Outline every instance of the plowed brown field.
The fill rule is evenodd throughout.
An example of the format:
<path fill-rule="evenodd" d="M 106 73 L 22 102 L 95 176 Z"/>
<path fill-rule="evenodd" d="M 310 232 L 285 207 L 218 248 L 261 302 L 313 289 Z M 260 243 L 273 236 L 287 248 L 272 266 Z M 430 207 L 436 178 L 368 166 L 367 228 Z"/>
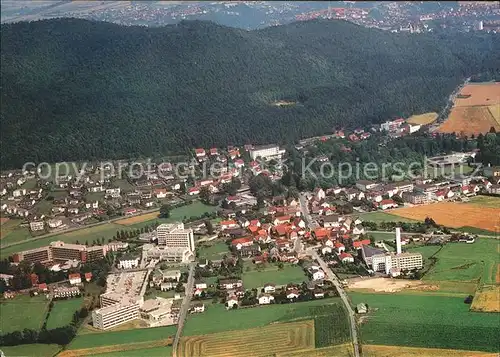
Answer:
<path fill-rule="evenodd" d="M 496 208 L 483 207 L 459 203 L 444 202 L 420 206 L 408 207 L 393 210 L 389 213 L 407 218 L 423 221 L 427 217 L 434 219 L 437 223 L 445 226 L 454 228 L 465 227 L 474 227 L 494 232 L 500 218 L 500 209 Z"/>
<path fill-rule="evenodd" d="M 500 82 L 493 82 L 491 83 L 483 83 L 469 84 L 464 87 L 460 93 L 460 95 L 471 95 L 467 98 L 456 98 L 454 105 L 455 107 L 468 106 L 485 106 L 492 105 L 500 103 Z"/>
<path fill-rule="evenodd" d="M 498 131 L 500 131 L 500 125 L 493 117 L 487 106 L 462 106 L 460 107 L 454 107 L 451 112 L 447 120 L 439 127 L 438 132 L 445 133 L 454 133 L 462 135 L 471 136 L 472 134 L 476 135 L 480 133 L 488 133 L 491 127 L 493 127 Z"/>
<path fill-rule="evenodd" d="M 125 218 L 114 222 L 114 223 L 124 225 L 126 226 L 151 220 L 153 220 L 156 218 L 158 218 L 159 212 L 153 212 L 147 214 L 134 216 L 129 218 Z"/>
<path fill-rule="evenodd" d="M 466 85 L 462 90 L 455 100 L 454 105 L 448 118 L 439 128 L 437 132 L 446 133 L 453 133 L 469 136 L 473 134 L 486 133 L 493 127 L 498 131 L 500 130 L 500 82 L 492 83 L 479 83 Z M 468 96 L 462 98 L 459 96 Z"/>

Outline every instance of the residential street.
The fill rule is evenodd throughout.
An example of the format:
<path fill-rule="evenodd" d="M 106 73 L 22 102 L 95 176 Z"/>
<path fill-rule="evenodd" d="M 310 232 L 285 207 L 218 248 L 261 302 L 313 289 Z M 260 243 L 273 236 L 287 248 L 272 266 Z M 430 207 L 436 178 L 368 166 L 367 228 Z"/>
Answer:
<path fill-rule="evenodd" d="M 331 270 L 328 266 L 321 258 L 316 251 L 315 248 L 308 248 L 307 253 L 312 256 L 312 258 L 317 260 L 323 270 L 328 278 L 333 282 L 338 291 L 347 311 L 349 315 L 349 319 L 351 330 L 351 335 L 353 343 L 354 349 L 355 357 L 360 357 L 359 349 L 359 345 L 356 327 L 356 324 L 354 312 L 350 305 L 346 294 L 338 278 Z M 306 198 L 304 193 L 300 193 L 300 201 L 302 214 L 307 225 L 311 229 L 317 228 L 317 223 L 313 221 L 309 213 L 307 202 Z"/>
<path fill-rule="evenodd" d="M 358 357 L 360 356 L 359 348 L 359 344 L 356 327 L 355 314 L 348 300 L 347 295 L 344 290 L 338 278 L 331 270 L 314 249 L 309 249 L 308 251 L 314 259 L 316 259 L 325 273 L 325 274 L 333 283 L 337 289 L 349 315 L 349 320 L 351 329 L 351 333 L 354 349 L 355 356 Z"/>
<path fill-rule="evenodd" d="M 190 304 L 193 295 L 194 281 L 194 274 L 196 263 L 191 263 L 190 266 L 188 279 L 187 283 L 185 287 L 185 296 L 183 300 L 179 314 L 179 316 L 176 335 L 174 339 L 173 346 L 173 356 L 175 357 L 179 341 L 182 334 L 182 329 L 186 319 Z"/>

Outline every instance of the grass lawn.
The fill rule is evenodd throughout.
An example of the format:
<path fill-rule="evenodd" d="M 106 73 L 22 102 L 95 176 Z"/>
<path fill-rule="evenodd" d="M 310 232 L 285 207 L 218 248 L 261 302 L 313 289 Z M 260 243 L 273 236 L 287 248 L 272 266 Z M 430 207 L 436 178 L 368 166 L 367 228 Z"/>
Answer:
<path fill-rule="evenodd" d="M 2 237 L 0 240 L 0 247 L 10 244 L 18 242 L 21 242 L 27 239 L 33 238 L 28 228 L 24 227 L 16 227 L 10 230 L 7 230 L 7 233 L 4 234 L 3 227 L 2 225 Z"/>
<path fill-rule="evenodd" d="M 6 258 L 13 253 L 25 250 L 32 249 L 48 245 L 52 241 L 60 240 L 69 243 L 74 243 L 78 242 L 84 245 L 87 240 L 91 244 L 93 240 L 104 237 L 106 242 L 116 234 L 116 231 L 124 229 L 125 228 L 121 225 L 111 223 L 107 223 L 102 225 L 81 229 L 74 231 L 51 236 L 33 241 L 31 241 L 6 248 L 1 250 L 0 255 L 1 259 Z"/>
<path fill-rule="evenodd" d="M 158 290 L 153 288 L 154 289 L 148 289 L 146 292 L 145 296 L 145 300 L 150 299 L 156 298 L 157 297 L 166 298 L 171 299 L 169 298 L 174 298 L 174 295 L 178 294 L 182 297 L 186 295 L 185 294 L 176 292 L 175 290 L 165 291 Z"/>
<path fill-rule="evenodd" d="M 474 168 L 466 165 L 458 166 L 458 165 L 454 167 L 450 166 L 442 167 L 438 167 L 428 166 L 427 169 L 427 177 L 431 177 L 432 178 L 442 176 L 446 177 L 452 177 L 454 173 L 455 174 L 457 175 L 461 174 L 465 175 L 474 171 Z"/>
<path fill-rule="evenodd" d="M 227 244 L 223 242 L 217 242 L 214 244 L 208 245 L 213 242 L 206 243 L 208 246 L 203 245 L 199 247 L 199 260 L 205 259 L 212 260 L 220 260 L 225 254 L 230 255 L 231 253 L 228 248 Z"/>
<path fill-rule="evenodd" d="M 135 186 L 131 184 L 125 179 L 118 179 L 113 181 L 113 187 L 117 186 L 118 187 L 124 192 L 131 192 L 135 190 L 136 188 Z"/>
<path fill-rule="evenodd" d="M 498 236 L 500 237 L 500 231 L 497 233 L 493 231 L 486 230 L 474 227 L 464 226 L 465 227 L 456 228 L 455 230 L 468 233 L 482 235 L 495 237 Z"/>
<path fill-rule="evenodd" d="M 367 344 L 396 345 L 435 348 L 446 348 L 498 352 L 498 346 L 497 337 L 500 333 L 500 327 L 497 314 L 469 312 L 470 305 L 464 303 L 462 297 L 447 297 L 439 296 L 349 293 L 353 304 L 364 302 L 373 310 L 360 328 L 362 343 Z"/>
<path fill-rule="evenodd" d="M 262 288 L 267 283 L 273 283 L 277 285 L 285 285 L 289 283 L 301 283 L 308 280 L 304 272 L 301 267 L 297 265 L 287 264 L 284 265 L 283 269 L 279 270 L 277 265 L 271 264 L 267 264 L 263 266 L 262 270 L 251 267 L 247 264 L 245 264 L 243 270 L 242 278 L 245 289 Z M 247 271 L 247 267 L 252 270 Z"/>
<path fill-rule="evenodd" d="M 435 255 L 437 262 L 431 270 L 425 275 L 424 280 L 451 281 L 464 281 L 477 282 L 480 278 L 482 284 L 496 284 L 496 271 L 498 263 L 498 241 L 494 239 L 484 238 L 478 238 L 474 244 L 456 243 L 447 243 L 439 253 Z"/>
<path fill-rule="evenodd" d="M 51 214 L 51 212 L 53 205 L 53 203 L 54 202 L 43 199 L 35 205 L 35 209 L 37 209 L 40 214 L 49 215 Z"/>
<path fill-rule="evenodd" d="M 37 185 L 37 181 L 36 178 L 32 178 L 32 179 L 25 180 L 27 181 L 22 185 L 21 184 L 21 188 L 28 190 L 30 190 L 35 189 Z"/>
<path fill-rule="evenodd" d="M 418 221 L 398 216 L 383 212 L 376 211 L 374 212 L 362 213 L 359 217 L 362 221 L 379 223 L 384 222 L 407 222 L 411 223 L 418 222 Z"/>
<path fill-rule="evenodd" d="M 172 356 L 173 350 L 172 346 L 166 346 L 164 347 L 159 347 L 126 351 L 112 352 L 100 354 L 93 354 L 93 356 L 102 357 L 136 357 L 140 356 L 155 357 L 168 357 Z"/>
<path fill-rule="evenodd" d="M 188 315 L 183 331 L 183 336 L 201 335 L 206 334 L 227 331 L 242 330 L 257 327 L 264 326 L 274 322 L 283 322 L 292 320 L 298 318 L 305 318 L 309 317 L 308 312 L 310 307 L 327 305 L 333 303 L 340 303 L 340 298 L 330 298 L 290 304 L 274 304 L 266 306 L 242 309 L 230 310 L 226 310 L 223 304 L 210 305 L 206 307 L 205 313 Z"/>
<path fill-rule="evenodd" d="M 218 208 L 214 206 L 205 205 L 199 201 L 196 201 L 191 204 L 184 206 L 178 207 L 171 210 L 169 218 L 155 218 L 151 220 L 141 222 L 136 224 L 128 225 L 129 228 L 134 229 L 140 228 L 148 226 L 157 221 L 159 223 L 169 223 L 177 221 L 183 221 L 184 217 L 188 218 L 192 216 L 199 216 L 207 212 L 213 212 Z"/>
<path fill-rule="evenodd" d="M 474 196 L 476 197 L 471 197 L 469 202 L 465 203 L 467 204 L 471 204 L 478 205 L 483 207 L 500 208 L 500 197 L 486 196 Z"/>
<path fill-rule="evenodd" d="M 68 347 L 69 350 L 104 346 L 121 344 L 126 343 L 134 343 L 159 340 L 168 338 L 170 336 L 174 336 L 177 328 L 176 326 L 167 326 L 165 327 L 149 328 L 112 332 L 94 333 L 81 335 L 77 335 Z"/>
<path fill-rule="evenodd" d="M 105 192 L 90 192 L 85 195 L 85 199 L 89 202 L 99 201 L 103 201 L 105 196 Z"/>
<path fill-rule="evenodd" d="M 34 357 L 51 357 L 60 351 L 62 347 L 58 345 L 54 344 L 24 344 L 26 345 L 10 346 L 6 346 L 0 347 L 0 350 L 8 357 L 27 357 L 25 356 Z"/>
<path fill-rule="evenodd" d="M 29 295 L 17 295 L 14 299 L 4 301 L 0 303 L 0 334 L 23 330 L 25 328 L 36 330 L 41 328 L 48 306 L 48 300 L 43 296 L 30 297 Z"/>
<path fill-rule="evenodd" d="M 82 307 L 83 297 L 66 300 L 54 301 L 54 305 L 50 313 L 47 323 L 47 328 L 48 330 L 68 325 L 72 320 L 74 312 L 79 310 Z"/>

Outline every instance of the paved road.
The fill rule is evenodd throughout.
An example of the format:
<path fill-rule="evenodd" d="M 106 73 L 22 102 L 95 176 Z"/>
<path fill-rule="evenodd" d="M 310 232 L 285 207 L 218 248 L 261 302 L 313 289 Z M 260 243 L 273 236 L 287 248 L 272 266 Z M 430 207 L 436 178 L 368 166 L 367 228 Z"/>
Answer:
<path fill-rule="evenodd" d="M 154 212 L 159 211 L 159 208 L 154 208 L 156 209 L 145 210 L 135 214 L 124 216 L 117 217 L 112 219 L 92 224 L 75 227 L 45 234 L 32 238 L 9 244 L 3 245 L 0 247 L 3 249 L 13 246 L 22 244 L 33 241 L 70 232 L 89 228 L 114 222 L 115 221 L 121 220 Z"/>
<path fill-rule="evenodd" d="M 345 292 L 339 279 L 331 270 L 325 262 L 321 258 L 315 250 L 318 247 L 311 247 L 307 249 L 307 253 L 317 260 L 328 278 L 333 282 L 337 289 L 349 315 L 351 331 L 351 335 L 353 342 L 355 357 L 360 357 L 358 338 L 354 313 L 350 305 Z M 301 211 L 308 228 L 312 229 L 317 228 L 317 224 L 310 215 L 305 194 L 301 193 L 299 197 L 301 207 Z"/>
<path fill-rule="evenodd" d="M 186 319 L 190 304 L 193 295 L 194 281 L 194 274 L 196 263 L 191 263 L 190 266 L 188 279 L 187 283 L 185 287 L 185 296 L 183 300 L 179 314 L 176 336 L 175 336 L 173 344 L 173 356 L 176 357 L 177 350 L 179 341 L 182 334 L 182 330 Z"/>
<path fill-rule="evenodd" d="M 360 355 L 358 336 L 356 326 L 355 314 L 348 300 L 347 295 L 339 279 L 331 270 L 314 249 L 308 249 L 308 253 L 315 259 L 316 259 L 325 273 L 327 277 L 331 280 L 337 289 L 348 313 L 350 322 L 351 334 L 352 339 L 354 348 L 354 353 L 355 357 L 359 357 Z"/>

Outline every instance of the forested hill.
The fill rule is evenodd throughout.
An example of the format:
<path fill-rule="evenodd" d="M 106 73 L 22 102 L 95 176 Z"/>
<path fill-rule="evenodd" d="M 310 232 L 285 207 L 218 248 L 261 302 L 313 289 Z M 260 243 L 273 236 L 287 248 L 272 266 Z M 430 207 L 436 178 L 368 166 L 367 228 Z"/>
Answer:
<path fill-rule="evenodd" d="M 328 132 L 337 125 L 352 127 L 385 120 L 392 117 L 435 110 L 444 105 L 449 94 L 467 75 L 500 69 L 499 37 L 492 34 L 423 35 L 395 34 L 362 27 L 342 21 L 311 21 L 247 32 L 210 23 L 195 21 L 159 28 L 130 27 L 72 19 L 58 19 L 35 22 L 1 25 L 1 164 L 5 167 L 19 166 L 26 161 L 53 161 L 87 159 L 118 158 L 184 151 L 189 147 L 252 143 L 283 142 Z M 297 102 L 294 106 L 278 107 L 272 103 L 279 100 Z"/>

